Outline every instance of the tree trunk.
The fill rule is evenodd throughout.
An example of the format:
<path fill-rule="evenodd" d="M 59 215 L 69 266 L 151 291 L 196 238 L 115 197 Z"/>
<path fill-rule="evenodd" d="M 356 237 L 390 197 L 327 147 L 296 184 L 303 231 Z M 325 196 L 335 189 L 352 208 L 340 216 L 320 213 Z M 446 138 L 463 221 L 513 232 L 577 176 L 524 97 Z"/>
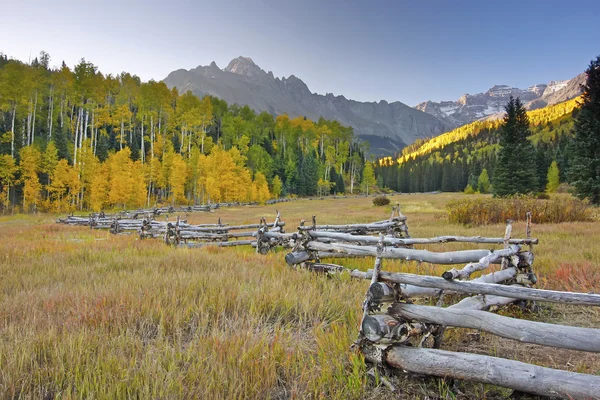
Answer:
<path fill-rule="evenodd" d="M 145 153 L 144 134 L 144 129 L 145 115 L 143 115 L 141 125 L 141 143 L 140 147 L 141 153 L 141 160 L 142 164 L 144 164 L 145 158 Z"/>
<path fill-rule="evenodd" d="M 76 165 L 77 161 L 77 155 L 78 137 L 79 133 L 80 115 L 81 115 L 80 111 L 78 111 L 75 129 L 74 148 L 73 165 Z"/>
<path fill-rule="evenodd" d="M 11 126 L 11 134 L 12 132 L 11 139 L 11 157 L 14 158 L 15 156 L 15 135 L 14 128 L 15 130 L 15 125 L 16 111 L 17 105 L 16 101 L 13 107 L 12 117 Z"/>

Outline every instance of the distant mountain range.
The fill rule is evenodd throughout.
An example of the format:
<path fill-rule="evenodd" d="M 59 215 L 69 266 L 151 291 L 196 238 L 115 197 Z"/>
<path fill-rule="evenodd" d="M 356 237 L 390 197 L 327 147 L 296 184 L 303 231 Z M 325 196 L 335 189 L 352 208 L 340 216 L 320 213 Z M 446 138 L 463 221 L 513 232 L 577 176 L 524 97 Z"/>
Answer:
<path fill-rule="evenodd" d="M 312 93 L 302 80 L 293 75 L 287 78 L 275 78 L 272 72 L 266 72 L 254 63 L 250 58 L 238 57 L 230 62 L 226 68 L 221 69 L 213 62 L 208 66 L 202 66 L 189 70 L 182 69 L 171 72 L 163 81 L 170 87 L 175 87 L 181 92 L 190 91 L 199 96 L 210 95 L 221 98 L 231 104 L 246 105 L 259 112 L 266 111 L 274 115 L 287 114 L 291 117 L 305 116 L 316 121 L 321 117 L 331 120 L 338 120 L 341 124 L 353 127 L 356 135 L 361 139 L 369 141 L 372 154 L 380 155 L 392 155 L 417 139 L 435 136 L 446 131 L 452 127 L 434 116 L 398 102 L 360 102 L 329 94 L 323 95 Z"/>
<path fill-rule="evenodd" d="M 579 85 L 585 81 L 585 73 L 567 81 L 557 81 L 533 86 L 527 89 L 514 88 L 503 85 L 496 85 L 486 92 L 473 95 L 466 94 L 456 101 L 424 102 L 412 108 L 398 101 L 389 103 L 384 100 L 377 102 L 361 102 L 348 99 L 341 95 L 312 93 L 302 80 L 293 75 L 286 78 L 274 77 L 273 72 L 265 72 L 248 57 L 239 57 L 232 60 L 226 68 L 220 69 L 215 62 L 189 70 L 182 69 L 171 72 L 163 81 L 171 88 L 176 87 L 181 93 L 189 91 L 199 96 L 210 95 L 221 98 L 231 104 L 247 105 L 258 112 L 266 111 L 274 115 L 287 114 L 292 118 L 302 116 L 315 120 L 321 117 L 339 122 L 344 125 L 353 127 L 357 137 L 370 143 L 371 153 L 380 156 L 397 154 L 402 148 L 420 138 L 430 138 L 465 124 L 501 113 L 510 95 L 521 98 L 529 109 L 540 108 L 573 98 L 580 94 Z"/>
<path fill-rule="evenodd" d="M 501 85 L 495 85 L 486 92 L 472 95 L 466 94 L 457 100 L 437 102 L 427 101 L 419 104 L 414 108 L 435 116 L 446 124 L 454 128 L 482 119 L 496 118 L 503 115 L 505 106 L 510 96 L 519 97 L 525 104 L 527 109 L 532 110 L 560 103 L 576 97 L 581 94 L 580 85 L 585 83 L 586 75 L 583 73 L 572 79 L 561 81 L 552 81 L 547 84 L 537 84 L 526 89 L 522 89 Z"/>

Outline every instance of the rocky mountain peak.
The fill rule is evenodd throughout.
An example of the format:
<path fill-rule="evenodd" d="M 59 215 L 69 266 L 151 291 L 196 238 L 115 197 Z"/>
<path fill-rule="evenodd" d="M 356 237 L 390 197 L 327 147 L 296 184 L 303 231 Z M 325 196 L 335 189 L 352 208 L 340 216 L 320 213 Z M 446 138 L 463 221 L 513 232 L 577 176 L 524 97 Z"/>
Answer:
<path fill-rule="evenodd" d="M 177 87 L 180 92 L 191 91 L 200 97 L 209 95 L 221 98 L 230 104 L 247 105 L 257 112 L 267 112 L 273 115 L 288 114 L 291 118 L 304 117 L 317 121 L 320 117 L 331 120 L 337 120 L 340 124 L 353 127 L 359 139 L 369 141 L 371 154 L 392 155 L 417 139 L 435 136 L 447 131 L 449 126 L 430 114 L 416 110 L 400 102 L 360 102 L 349 99 L 341 95 L 312 93 L 302 79 L 294 75 L 284 78 L 274 78 L 273 73 L 264 71 L 248 57 L 238 57 L 231 61 L 227 67 L 222 70 L 215 69 L 216 64 L 187 71 L 183 70 L 174 71 L 163 80 L 169 88 Z"/>
<path fill-rule="evenodd" d="M 582 74 L 570 80 L 562 81 L 552 81 L 547 84 L 537 84 L 524 89 L 503 85 L 494 85 L 484 93 L 466 94 L 454 101 L 446 101 L 436 102 L 428 101 L 418 104 L 414 108 L 432 115 L 452 126 L 457 127 L 477 120 L 500 115 L 504 112 L 504 107 L 510 96 L 517 97 L 524 103 L 527 109 L 534 109 L 568 100 L 580 94 L 579 84 L 583 79 Z"/>
<path fill-rule="evenodd" d="M 251 58 L 239 56 L 231 61 L 228 65 L 224 70 L 224 71 L 240 75 L 251 77 L 261 76 L 266 74 L 265 70 L 264 72 L 258 65 L 257 66 Z"/>

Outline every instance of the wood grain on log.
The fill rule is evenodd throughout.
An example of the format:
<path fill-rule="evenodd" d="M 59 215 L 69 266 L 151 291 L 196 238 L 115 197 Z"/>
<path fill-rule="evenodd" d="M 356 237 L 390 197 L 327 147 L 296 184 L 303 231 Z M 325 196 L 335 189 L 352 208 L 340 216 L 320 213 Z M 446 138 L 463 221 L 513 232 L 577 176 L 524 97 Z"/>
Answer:
<path fill-rule="evenodd" d="M 504 249 L 495 251 L 486 256 L 481 258 L 477 263 L 470 263 L 461 269 L 459 270 L 454 269 L 444 272 L 442 276 L 445 280 L 462 279 L 468 278 L 473 272 L 483 270 L 489 267 L 490 263 L 496 263 L 502 259 L 502 258 L 514 256 L 520 251 L 520 247 L 516 245 L 509 245 Z"/>
<path fill-rule="evenodd" d="M 468 250 L 449 252 L 433 252 L 426 250 L 419 250 L 399 248 L 392 248 L 386 247 L 380 256 L 385 259 L 399 259 L 426 262 L 438 264 L 461 264 L 478 261 L 482 258 L 491 254 L 492 252 L 488 250 Z M 320 251 L 338 252 L 354 256 L 370 256 L 377 257 L 377 250 L 375 246 L 362 246 L 339 243 L 323 243 L 314 241 L 306 244 L 307 250 Z"/>
<path fill-rule="evenodd" d="M 401 346 L 395 346 L 388 349 L 384 357 L 387 365 L 414 373 L 461 379 L 502 386 L 529 393 L 545 396 L 578 399 L 590 399 L 597 398 L 600 393 L 600 376 L 584 374 L 536 366 L 521 362 L 488 356 L 432 349 Z"/>
<path fill-rule="evenodd" d="M 470 237 L 458 236 L 444 236 L 429 238 L 395 238 L 387 236 L 384 239 L 384 244 L 390 246 L 404 246 L 459 242 L 460 243 L 495 244 L 504 244 L 504 238 L 483 237 L 477 236 Z M 374 236 L 360 235 L 353 235 L 345 233 L 321 231 L 308 231 L 309 235 L 314 238 L 319 239 L 323 238 L 349 242 L 353 242 L 367 244 L 377 244 L 378 238 Z M 510 239 L 509 244 L 537 244 L 539 239 L 533 238 L 526 239 Z"/>
<path fill-rule="evenodd" d="M 491 333 L 498 336 L 522 342 L 554 347 L 591 352 L 600 352 L 600 329 L 572 327 L 524 320 L 497 315 L 490 312 L 460 308 L 446 308 L 400 303 L 394 303 L 388 311 L 391 316 L 404 318 L 409 321 L 415 321 L 447 326 L 476 329 Z"/>
<path fill-rule="evenodd" d="M 473 281 L 448 281 L 442 278 L 404 273 L 393 273 L 382 271 L 379 275 L 381 280 L 412 285 L 422 287 L 426 287 L 454 291 L 462 293 L 474 293 L 507 297 L 517 299 L 581 305 L 600 306 L 600 295 L 594 294 L 564 292 L 529 288 L 518 285 L 510 286 L 493 284 Z M 371 269 L 367 273 L 355 270 L 351 272 L 351 276 L 364 279 L 371 279 Z"/>

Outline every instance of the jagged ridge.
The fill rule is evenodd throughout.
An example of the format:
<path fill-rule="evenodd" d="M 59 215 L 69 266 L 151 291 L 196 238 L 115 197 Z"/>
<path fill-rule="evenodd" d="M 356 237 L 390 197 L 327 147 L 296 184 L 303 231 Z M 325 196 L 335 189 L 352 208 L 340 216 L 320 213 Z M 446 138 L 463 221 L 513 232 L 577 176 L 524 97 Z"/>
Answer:
<path fill-rule="evenodd" d="M 163 80 L 170 88 L 175 87 L 181 92 L 191 91 L 198 96 L 210 95 L 224 99 L 231 104 L 246 105 L 259 112 L 265 111 L 275 115 L 287 113 L 290 117 L 305 116 L 316 121 L 321 116 L 330 120 L 338 120 L 341 124 L 353 127 L 358 138 L 371 142 L 371 153 L 378 155 L 389 155 L 397 153 L 408 144 L 412 143 L 416 140 L 437 135 L 449 130 L 450 126 L 434 116 L 408 106 L 400 102 L 359 102 L 329 93 L 325 95 L 312 93 L 302 80 L 293 75 L 286 78 L 274 77 L 272 72 L 265 72 L 248 57 L 238 57 L 230 62 L 226 68 L 220 69 L 214 62 L 207 66 L 200 66 L 189 71 L 181 69 L 171 73 Z"/>

